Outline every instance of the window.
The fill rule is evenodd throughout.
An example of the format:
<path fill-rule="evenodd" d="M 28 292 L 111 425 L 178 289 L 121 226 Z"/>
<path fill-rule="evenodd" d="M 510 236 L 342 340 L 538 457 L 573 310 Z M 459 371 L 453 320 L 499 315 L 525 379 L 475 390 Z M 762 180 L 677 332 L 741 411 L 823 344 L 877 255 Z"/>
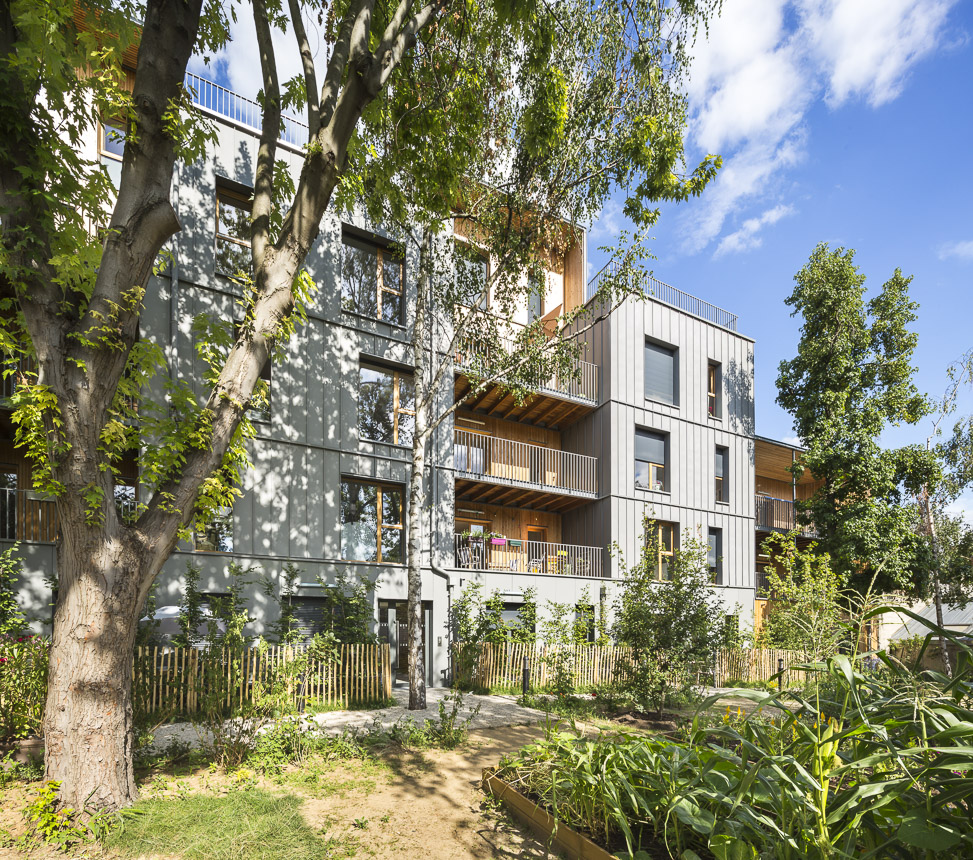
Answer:
<path fill-rule="evenodd" d="M 645 376 L 644 385 L 646 398 L 660 401 L 666 403 L 675 404 L 676 378 L 676 351 L 671 348 L 647 341 L 645 345 Z"/>
<path fill-rule="evenodd" d="M 722 529 L 710 528 L 708 534 L 708 554 L 707 559 L 711 580 L 713 584 L 722 584 L 722 563 L 723 559 L 722 540 Z"/>
<path fill-rule="evenodd" d="M 398 324 L 402 322 L 402 293 L 404 281 L 404 264 L 400 252 L 345 234 L 343 240 L 341 274 L 342 310 Z"/>
<path fill-rule="evenodd" d="M 573 633 L 576 641 L 583 636 L 583 641 L 589 644 L 595 644 L 596 638 L 595 607 L 590 604 L 577 604 L 575 608 L 575 616 Z"/>
<path fill-rule="evenodd" d="M 666 479 L 666 435 L 636 428 L 635 447 L 635 482 L 637 488 L 661 491 L 667 490 Z"/>
<path fill-rule="evenodd" d="M 358 426 L 360 439 L 408 446 L 412 444 L 415 422 L 415 398 L 413 381 L 409 376 L 396 371 L 391 371 L 369 366 L 363 364 L 360 368 L 359 401 L 359 417 Z"/>
<path fill-rule="evenodd" d="M 230 277 L 250 276 L 251 268 L 251 204 L 249 198 L 240 193 L 218 188 L 216 202 L 217 217 L 216 236 L 216 271 Z"/>
<path fill-rule="evenodd" d="M 17 540 L 18 482 L 17 467 L 12 465 L 0 465 L 0 540 Z"/>
<path fill-rule="evenodd" d="M 528 295 L 528 322 L 531 323 L 544 316 L 544 298 L 546 277 L 544 273 L 536 273 L 532 271 L 530 277 L 530 291 Z"/>
<path fill-rule="evenodd" d="M 677 541 L 678 527 L 674 522 L 649 522 L 645 538 L 647 547 L 655 547 L 656 565 L 655 578 L 659 581 L 669 580 L 669 566 L 672 560 Z"/>
<path fill-rule="evenodd" d="M 341 530 L 342 558 L 346 560 L 402 564 L 404 560 L 402 501 L 402 490 L 393 486 L 343 479 L 341 483 Z"/>
<path fill-rule="evenodd" d="M 196 551 L 204 552 L 219 552 L 230 553 L 234 550 L 232 508 L 224 507 L 214 515 L 210 521 L 204 526 L 197 526 L 195 544 Z"/>
<path fill-rule="evenodd" d="M 728 458 L 729 452 L 727 448 L 717 446 L 715 450 L 715 501 L 724 503 L 728 501 L 728 495 L 725 483 L 728 477 Z"/>
<path fill-rule="evenodd" d="M 101 124 L 99 132 L 99 151 L 101 164 L 104 166 L 113 185 L 117 189 L 120 183 L 121 173 L 121 163 L 123 158 L 125 141 L 127 134 L 127 129 L 124 123 L 118 120 L 106 120 Z"/>
<path fill-rule="evenodd" d="M 707 370 L 707 411 L 709 416 L 716 418 L 721 417 L 721 368 L 718 362 L 709 362 Z"/>
<path fill-rule="evenodd" d="M 137 499 L 136 486 L 134 482 L 129 482 L 122 477 L 114 486 L 114 499 L 118 515 L 124 522 L 133 522 L 137 517 Z"/>

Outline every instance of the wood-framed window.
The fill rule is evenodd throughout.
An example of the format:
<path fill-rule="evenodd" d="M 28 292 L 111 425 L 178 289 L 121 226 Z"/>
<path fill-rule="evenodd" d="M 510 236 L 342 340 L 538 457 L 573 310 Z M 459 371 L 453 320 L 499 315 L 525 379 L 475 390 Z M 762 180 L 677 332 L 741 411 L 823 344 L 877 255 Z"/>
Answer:
<path fill-rule="evenodd" d="M 127 126 L 123 121 L 116 119 L 104 119 L 100 125 L 99 134 L 99 155 L 117 161 L 123 161 L 124 148 L 127 135 Z"/>
<path fill-rule="evenodd" d="M 342 559 L 350 561 L 377 562 L 403 564 L 405 559 L 405 548 L 403 518 L 403 488 L 399 486 L 347 478 L 341 478 L 341 535 Z"/>
<path fill-rule="evenodd" d="M 676 372 L 676 348 L 646 340 L 644 350 L 644 398 L 675 405 L 677 401 L 676 394 L 677 389 Z"/>
<path fill-rule="evenodd" d="M 719 363 L 710 361 L 708 364 L 707 371 L 707 412 L 710 417 L 721 418 L 721 399 L 720 395 L 721 387 L 721 367 Z"/>
<path fill-rule="evenodd" d="M 400 249 L 366 240 L 345 231 L 342 238 L 341 287 L 341 304 L 344 311 L 401 325 L 403 316 L 403 290 L 405 281 L 404 260 Z"/>
<path fill-rule="evenodd" d="M 415 398 L 414 383 L 411 375 L 362 363 L 359 373 L 359 415 L 358 426 L 360 439 L 408 446 L 412 444 L 415 425 Z"/>
<path fill-rule="evenodd" d="M 668 487 L 666 482 L 667 434 L 650 431 L 637 428 L 635 432 L 635 483 L 637 488 L 661 491 L 666 491 Z"/>
<path fill-rule="evenodd" d="M 195 548 L 197 552 L 209 552 L 232 553 L 234 549 L 233 521 L 232 508 L 227 506 L 217 511 L 205 526 L 198 525 L 195 534 Z"/>
<path fill-rule="evenodd" d="M 678 524 L 670 522 L 650 521 L 647 527 L 645 538 L 646 543 L 655 547 L 656 551 L 655 568 L 655 579 L 659 581 L 667 581 L 670 577 L 670 566 L 677 543 L 678 537 Z"/>
<path fill-rule="evenodd" d="M 217 272 L 230 278 L 248 277 L 252 270 L 251 238 L 252 232 L 251 218 L 252 206 L 249 194 L 218 186 L 216 193 L 216 239 L 215 248 Z"/>
<path fill-rule="evenodd" d="M 721 585 L 723 578 L 723 558 L 722 529 L 716 528 L 710 528 L 708 532 L 708 545 L 707 560 L 711 581 L 714 584 Z"/>
<path fill-rule="evenodd" d="M 728 502 L 728 494 L 726 482 L 728 479 L 728 468 L 729 450 L 724 447 L 717 446 L 715 449 L 715 460 L 714 464 L 715 476 L 715 501 L 721 503 Z"/>

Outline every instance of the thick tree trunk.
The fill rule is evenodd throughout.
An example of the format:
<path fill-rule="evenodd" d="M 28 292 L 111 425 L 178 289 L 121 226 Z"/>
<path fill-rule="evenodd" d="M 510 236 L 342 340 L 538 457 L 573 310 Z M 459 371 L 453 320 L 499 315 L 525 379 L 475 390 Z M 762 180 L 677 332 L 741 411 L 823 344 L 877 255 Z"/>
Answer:
<path fill-rule="evenodd" d="M 133 745 L 132 658 L 141 594 L 138 584 L 142 577 L 136 558 L 109 542 L 88 552 L 68 552 L 63 540 L 58 551 L 59 584 L 49 668 L 48 693 L 44 720 L 45 750 L 45 779 L 61 781 L 61 802 L 76 809 L 113 810 L 132 804 L 137 796 L 132 760 Z"/>
<path fill-rule="evenodd" d="M 409 710 L 426 710 L 425 667 L 424 663 L 421 584 L 422 513 L 424 497 L 422 484 L 424 475 L 425 459 L 424 451 L 425 440 L 420 438 L 419 430 L 417 426 L 411 468 L 409 491 L 408 536 L 408 640 L 409 666 Z M 417 410 L 417 425 L 421 422 L 418 414 L 421 410 Z"/>

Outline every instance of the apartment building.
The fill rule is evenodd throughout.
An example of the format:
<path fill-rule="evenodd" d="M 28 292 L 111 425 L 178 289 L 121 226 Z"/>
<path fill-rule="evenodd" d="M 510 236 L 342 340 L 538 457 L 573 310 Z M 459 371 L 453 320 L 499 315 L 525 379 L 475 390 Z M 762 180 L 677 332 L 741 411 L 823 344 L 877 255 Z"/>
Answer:
<path fill-rule="evenodd" d="M 753 615 L 761 508 L 754 502 L 762 441 L 754 433 L 753 341 L 738 332 L 735 315 L 653 280 L 643 301 L 631 298 L 607 316 L 597 308 L 575 334 L 586 346 L 576 378 L 548 380 L 527 403 L 519 404 L 497 386 L 473 393 L 463 367 L 470 358 L 459 351 L 440 403 L 461 405 L 435 433 L 426 484 L 422 581 L 427 682 L 440 685 L 449 677 L 449 606 L 473 580 L 503 595 L 506 612 L 515 613 L 527 588 L 536 589 L 537 600 L 611 608 L 624 566 L 638 559 L 645 515 L 656 521 L 650 537 L 661 546 L 660 580 L 666 576 L 665 557 L 688 530 L 708 545 L 715 592 L 745 622 Z M 253 567 L 276 583 L 288 562 L 301 568 L 295 603 L 307 633 L 323 625 L 323 594 L 342 574 L 375 582 L 375 631 L 392 645 L 394 667 L 405 670 L 406 498 L 413 421 L 410 341 L 417 261 L 411 249 L 363 218 L 328 215 L 306 265 L 321 287 L 303 325 L 287 345 L 288 361 L 262 372 L 270 391 L 269 405 L 257 415 L 250 469 L 236 504 L 191 543 L 180 544 L 159 578 L 157 604 L 178 604 L 187 562 L 201 568 L 200 589 L 213 596 L 227 592 L 229 562 Z M 254 103 L 192 75 L 186 77 L 199 105 L 217 121 L 219 140 L 204 163 L 176 166 L 173 200 L 182 228 L 172 242 L 170 265 L 149 284 L 141 336 L 164 345 L 169 373 L 203 393 L 193 322 L 202 313 L 228 321 L 241 316 L 236 273 L 248 263 L 248 204 L 259 139 L 248 118 L 260 116 Z M 9 411 L 0 411 L 0 541 L 19 541 L 26 571 L 20 598 L 41 624 L 49 622 L 57 522 L 54 503 L 31 490 L 29 465 L 13 446 Z M 510 322 L 513 327 L 539 317 L 551 320 L 584 302 L 588 291 L 584 237 L 548 263 L 545 294 Z M 124 147 L 124 130 L 107 124 L 90 144 L 112 173 Z M 305 131 L 295 119 L 287 119 L 279 151 L 297 176 Z M 276 608 L 256 582 L 249 589 L 254 635 L 272 621 Z M 139 495 L 138 476 L 133 472 L 117 492 L 119 505 L 132 505 Z M 160 385 L 147 395 L 162 398 Z"/>

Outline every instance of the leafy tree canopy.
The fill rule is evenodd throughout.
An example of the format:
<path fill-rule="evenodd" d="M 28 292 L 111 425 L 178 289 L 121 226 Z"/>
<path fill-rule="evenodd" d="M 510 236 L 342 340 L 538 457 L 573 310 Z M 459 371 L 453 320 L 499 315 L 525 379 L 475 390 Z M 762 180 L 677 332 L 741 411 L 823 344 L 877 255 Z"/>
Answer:
<path fill-rule="evenodd" d="M 905 485 L 917 485 L 934 465 L 919 448 L 885 449 L 879 439 L 886 426 L 916 423 L 929 412 L 929 401 L 915 388 L 913 358 L 918 336 L 909 328 L 916 318 L 917 304 L 908 297 L 910 280 L 897 269 L 878 294 L 866 300 L 865 277 L 854 263 L 854 251 L 820 244 L 795 278 L 795 288 L 786 302 L 803 321 L 797 355 L 779 364 L 777 403 L 794 417 L 794 428 L 808 450 L 795 467 L 798 477 L 806 468 L 823 484 L 813 498 L 798 505 L 803 521 L 815 524 L 823 551 L 829 555 L 836 571 L 863 593 L 879 573 L 875 586 L 882 590 L 909 587 L 917 540 L 902 502 Z"/>

